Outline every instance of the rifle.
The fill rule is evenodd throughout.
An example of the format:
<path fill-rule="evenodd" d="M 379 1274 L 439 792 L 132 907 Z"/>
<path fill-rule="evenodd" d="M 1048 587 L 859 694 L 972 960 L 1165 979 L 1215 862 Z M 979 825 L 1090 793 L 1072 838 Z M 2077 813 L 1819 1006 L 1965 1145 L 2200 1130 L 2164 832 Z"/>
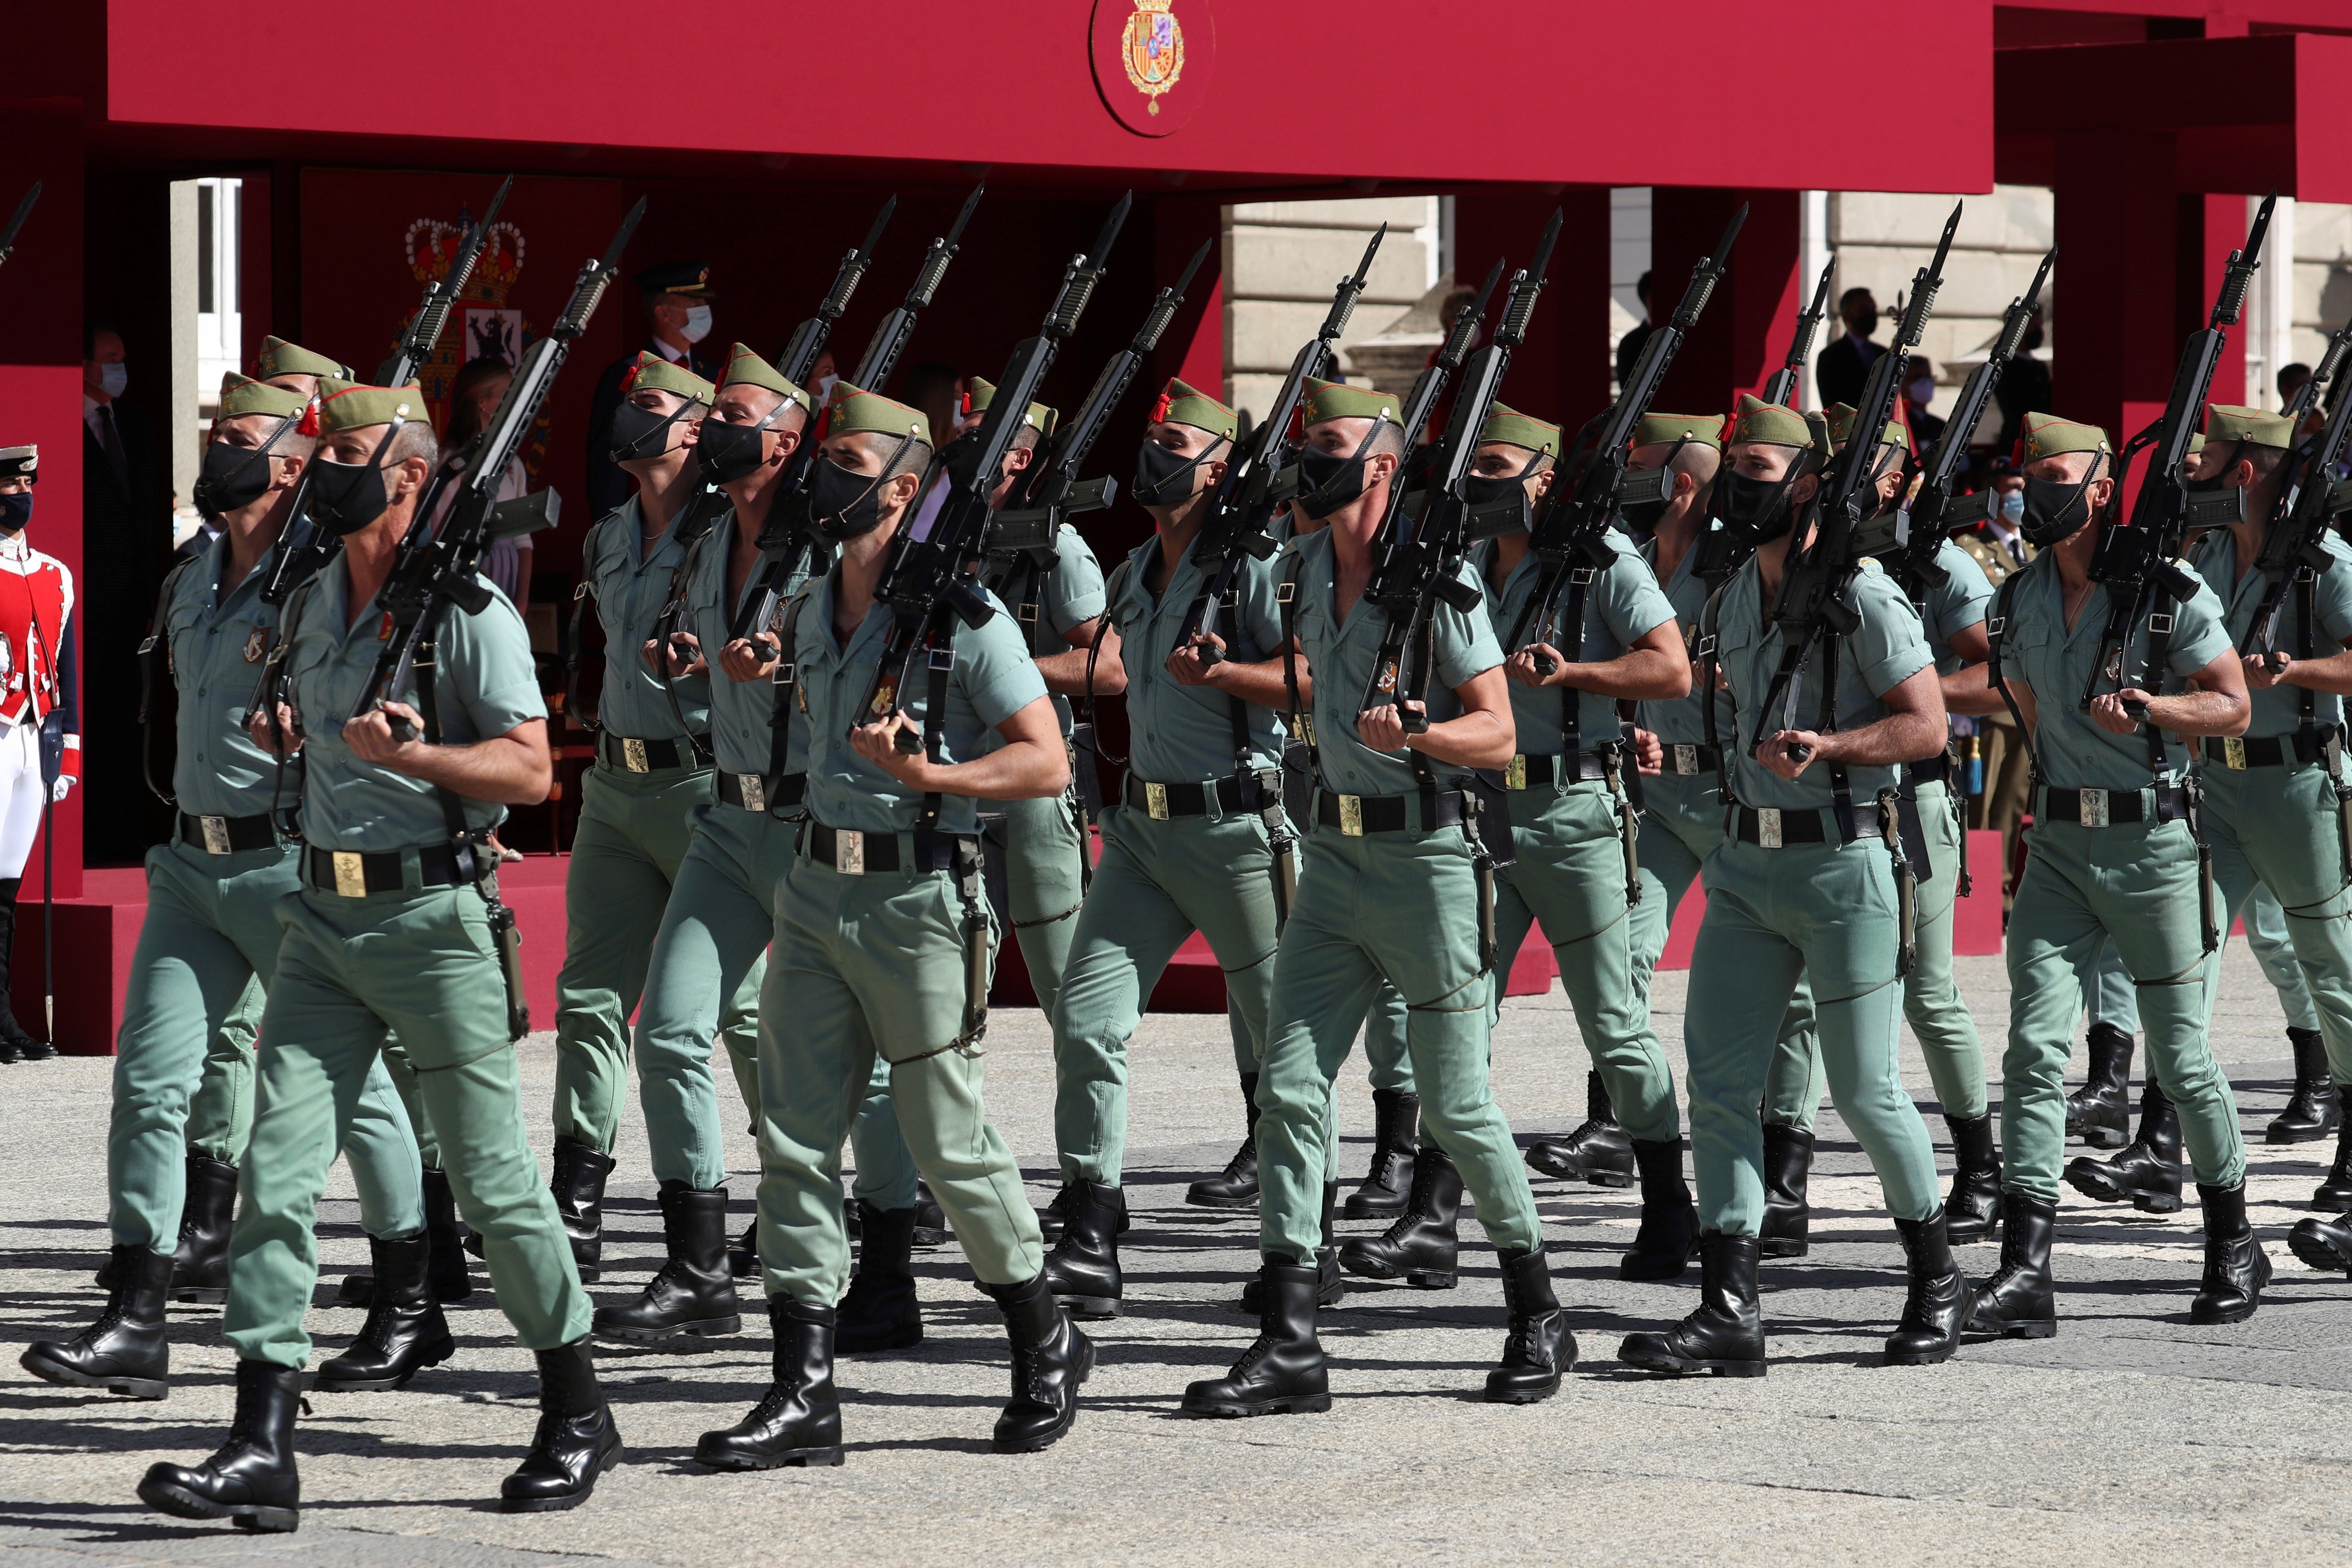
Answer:
<path fill-rule="evenodd" d="M 1749 211 L 1744 202 L 1729 221 L 1714 251 L 1696 263 L 1684 296 L 1666 325 L 1649 335 L 1633 369 L 1595 435 L 1591 457 L 1580 474 L 1554 486 L 1530 531 L 1532 552 L 1539 562 L 1538 581 L 1504 645 L 1507 652 L 1525 647 L 1553 622 L 1561 593 L 1576 574 L 1607 570 L 1616 554 L 1604 538 L 1617 504 L 1632 439 L 1679 346 L 1695 325 L 1725 270 L 1727 259 Z M 1534 658 L 1540 673 L 1550 675 L 1558 665 L 1540 653 Z"/>
<path fill-rule="evenodd" d="M 897 198 L 894 195 L 883 204 L 863 241 L 844 257 L 833 284 L 814 315 L 799 324 L 776 362 L 779 372 L 796 385 L 803 385 L 827 343 L 832 329 L 841 317 L 869 266 L 880 237 L 895 213 Z"/>
<path fill-rule="evenodd" d="M 1877 458 L 1885 429 L 1893 414 L 1898 379 L 1923 336 L 1964 205 L 1956 202 L 1930 263 L 1915 273 L 1908 306 L 1901 314 L 1893 342 L 1872 364 L 1846 445 L 1822 483 L 1828 496 L 1811 544 L 1806 543 L 1802 526 L 1793 526 L 1771 619 L 1783 638 L 1780 661 L 1759 710 L 1766 715 L 1781 707 L 1781 729 L 1793 730 L 1802 668 L 1827 638 L 1857 630 L 1861 619 L 1849 602 L 1849 591 L 1868 541 L 1864 525 L 1880 511 Z M 1808 750 L 1790 745 L 1791 758 L 1800 761 Z"/>
<path fill-rule="evenodd" d="M 21 199 L 5 230 L 0 230 L 0 264 L 12 257 L 18 234 L 42 193 L 43 184 L 37 180 Z"/>
<path fill-rule="evenodd" d="M 510 174 L 502 183 L 481 218 L 472 224 L 460 250 L 442 278 L 427 282 L 423 300 L 393 354 L 377 369 L 375 385 L 399 387 L 414 378 L 418 366 L 432 355 L 452 307 L 462 296 L 515 178 Z"/>
<path fill-rule="evenodd" d="M 2337 482 L 2332 475 L 2352 443 L 2352 398 L 2337 396 L 2322 433 L 2288 459 L 2290 469 L 2254 566 L 2264 574 L 2264 592 L 2240 646 L 2241 656 L 2273 657 L 2276 625 L 2290 581 L 2307 584 L 2335 563 L 2324 545 L 2338 517 L 2352 508 L 2352 486 Z M 2297 419 L 2315 403 L 2321 388 L 2336 381 L 2352 350 L 2352 321 L 2332 334 L 2321 363 L 2284 412 Z M 2318 629 L 2305 624 L 2302 633 L 2307 639 Z"/>
<path fill-rule="evenodd" d="M 1222 652 L 1205 639 L 1214 637 L 1218 616 L 1241 572 L 1243 556 L 1263 562 L 1278 548 L 1269 531 L 1281 455 L 1307 377 L 1322 377 L 1330 365 L 1334 346 L 1345 329 L 1387 228 L 1383 223 L 1369 243 L 1353 276 L 1340 279 L 1326 319 L 1314 336 L 1297 353 L 1266 415 L 1236 452 L 1210 504 L 1194 547 L 1193 561 L 1203 569 L 1204 586 L 1181 625 L 1175 647 L 1195 646 L 1202 663 L 1213 665 L 1222 660 Z"/>
<path fill-rule="evenodd" d="M 1810 303 L 1798 316 L 1794 328 L 1790 351 L 1782 367 L 1769 379 L 1761 395 L 1763 401 L 1793 408 L 1802 374 L 1811 353 L 1814 336 L 1826 316 L 1828 295 L 1837 259 L 1833 251 L 1822 271 Z"/>

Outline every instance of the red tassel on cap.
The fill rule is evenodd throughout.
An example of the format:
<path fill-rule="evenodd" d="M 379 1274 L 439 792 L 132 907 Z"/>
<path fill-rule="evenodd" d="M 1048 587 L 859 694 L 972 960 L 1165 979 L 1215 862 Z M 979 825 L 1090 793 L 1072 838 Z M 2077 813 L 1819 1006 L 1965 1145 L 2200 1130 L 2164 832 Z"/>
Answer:
<path fill-rule="evenodd" d="M 644 357 L 642 351 L 637 359 L 632 363 L 625 373 L 619 385 L 619 393 L 625 397 L 632 391 L 643 366 Z"/>
<path fill-rule="evenodd" d="M 1148 423 L 1155 424 L 1166 422 L 1171 406 L 1172 395 L 1170 390 L 1163 388 L 1149 416 Z"/>
<path fill-rule="evenodd" d="M 301 418 L 297 426 L 298 434 L 307 437 L 315 437 L 320 435 L 319 401 L 315 396 L 307 403 Z"/>

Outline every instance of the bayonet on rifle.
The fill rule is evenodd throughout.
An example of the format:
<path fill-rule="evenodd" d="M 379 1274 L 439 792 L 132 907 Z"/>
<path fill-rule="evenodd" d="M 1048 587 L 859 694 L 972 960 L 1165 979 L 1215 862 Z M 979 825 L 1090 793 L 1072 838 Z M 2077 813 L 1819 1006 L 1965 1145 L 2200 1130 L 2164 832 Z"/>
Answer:
<path fill-rule="evenodd" d="M 442 277 L 428 282 L 422 303 L 392 357 L 378 368 L 373 384 L 398 387 L 415 378 L 417 369 L 434 353 L 452 307 L 462 296 L 515 179 L 510 174 L 502 183 L 482 216 L 471 225 L 458 252 Z"/>
<path fill-rule="evenodd" d="M 1761 395 L 1764 402 L 1794 408 L 1802 374 L 1811 354 L 1814 337 L 1826 316 L 1828 296 L 1837 259 L 1833 251 L 1822 269 L 1809 305 L 1799 314 L 1793 331 L 1790 351 L 1782 367 L 1769 379 Z"/>
<path fill-rule="evenodd" d="M 12 256 L 18 235 L 42 192 L 43 183 L 37 180 L 22 197 L 5 228 L 0 231 L 0 262 L 5 262 Z"/>

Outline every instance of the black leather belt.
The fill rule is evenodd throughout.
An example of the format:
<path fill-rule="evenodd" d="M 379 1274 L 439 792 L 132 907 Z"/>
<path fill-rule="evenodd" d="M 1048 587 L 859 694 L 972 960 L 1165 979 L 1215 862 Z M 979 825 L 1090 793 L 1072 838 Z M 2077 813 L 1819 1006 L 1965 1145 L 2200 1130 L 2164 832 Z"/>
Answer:
<path fill-rule="evenodd" d="M 239 816 L 205 816 L 181 812 L 177 817 L 181 841 L 216 856 L 276 847 L 279 835 L 269 814 Z"/>
<path fill-rule="evenodd" d="M 1839 843 L 1834 812 L 1830 808 L 1753 808 L 1742 805 L 1734 809 L 1734 834 L 1741 842 L 1769 848 L 1803 844 Z M 1881 836 L 1881 810 L 1874 802 L 1854 805 L 1852 814 L 1857 839 Z"/>
<path fill-rule="evenodd" d="M 1721 771 L 1721 756 L 1718 747 L 1668 742 L 1663 745 L 1662 773 L 1679 776 L 1696 776 L 1701 773 Z"/>
<path fill-rule="evenodd" d="M 1131 773 L 1127 774 L 1122 796 L 1127 806 L 1142 812 L 1156 821 L 1211 815 L 1213 797 L 1218 814 L 1239 815 L 1262 810 L 1263 799 L 1244 799 L 1243 782 L 1229 775 L 1211 783 L 1153 784 L 1142 780 Z M 1263 796 L 1263 785 L 1249 792 Z"/>
<path fill-rule="evenodd" d="M 803 797 L 806 777 L 805 773 L 781 773 L 770 775 L 744 774 L 722 771 L 717 773 L 719 799 L 725 804 L 756 813 L 799 806 Z"/>
<path fill-rule="evenodd" d="M 684 752 L 674 739 L 640 739 L 622 737 L 604 731 L 597 735 L 598 760 L 607 766 L 636 773 L 698 767 L 703 764 L 688 747 Z"/>
<path fill-rule="evenodd" d="M 1412 802 L 1421 797 L 1405 795 L 1359 796 L 1323 790 L 1318 795 L 1318 820 L 1323 826 L 1336 828 L 1342 836 L 1356 837 L 1370 833 L 1404 830 L 1413 826 Z M 1433 817 L 1419 824 L 1423 832 L 1459 826 L 1464 816 L 1464 798 L 1460 791 L 1444 791 L 1435 794 Z"/>
<path fill-rule="evenodd" d="M 2038 820 L 2095 827 L 2154 820 L 2160 823 L 2184 819 L 2188 816 L 2186 791 L 2178 785 L 2136 790 L 2068 789 L 2043 786 Z"/>
<path fill-rule="evenodd" d="M 1552 786 L 1557 782 L 1587 782 L 1607 780 L 1617 769 L 1612 753 L 1594 751 L 1580 751 L 1571 754 L 1525 754 L 1515 756 L 1504 770 L 1505 788 L 1515 791 Z"/>
<path fill-rule="evenodd" d="M 970 846 L 977 853 L 977 837 L 923 831 L 891 833 L 837 830 L 810 819 L 804 824 L 797 852 L 846 875 L 954 869 L 958 846 Z"/>
<path fill-rule="evenodd" d="M 1949 751 L 1937 752 L 1932 758 L 1905 764 L 1908 779 L 1914 785 L 1924 783 L 1948 784 L 1954 766 Z"/>
<path fill-rule="evenodd" d="M 461 869 L 456 850 L 446 845 L 431 845 L 406 851 L 364 852 L 336 851 L 308 846 L 303 858 L 305 882 L 317 890 L 351 898 L 405 889 L 404 863 L 412 856 L 416 859 L 420 887 L 454 886 L 471 879 L 469 871 Z"/>
<path fill-rule="evenodd" d="M 2337 732 L 2335 725 L 2311 731 L 2256 739 L 2227 738 L 2207 738 L 2202 743 L 2204 759 L 2231 771 L 2313 763 L 2320 759 L 2326 742 Z"/>

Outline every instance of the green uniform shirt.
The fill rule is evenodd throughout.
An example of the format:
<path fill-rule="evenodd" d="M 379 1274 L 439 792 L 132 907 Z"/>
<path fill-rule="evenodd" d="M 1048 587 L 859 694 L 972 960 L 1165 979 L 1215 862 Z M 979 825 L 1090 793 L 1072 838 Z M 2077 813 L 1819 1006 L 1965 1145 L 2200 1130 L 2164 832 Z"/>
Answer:
<path fill-rule="evenodd" d="M 244 725 L 262 674 L 265 638 L 278 621 L 278 611 L 259 599 L 274 559 L 274 549 L 225 597 L 217 587 L 228 558 L 229 542 L 225 533 L 179 574 L 164 616 L 171 669 L 177 691 L 177 754 L 173 784 L 180 810 L 194 816 L 248 816 L 271 811 L 279 772 L 278 761 L 253 742 Z"/>
<path fill-rule="evenodd" d="M 2002 640 L 2003 675 L 2030 686 L 2036 703 L 2036 727 L 2032 741 L 2043 779 L 2053 787 L 2137 790 L 2152 784 L 2145 732 L 2113 734 L 2100 728 L 2080 707 L 2110 614 L 2108 590 L 2095 583 L 2070 629 L 2064 619 L 2062 582 L 2053 555 L 2045 552 L 2011 579 L 2017 584 Z M 2231 648 L 2220 600 L 2208 586 L 2185 604 L 2164 600 L 2175 618 L 2162 695 L 2184 690 L 2187 678 Z M 2126 687 L 2139 682 L 2147 649 L 2145 616 L 2129 638 L 2121 672 Z M 2163 783 L 2178 783 L 2187 761 L 2187 749 L 2168 735 Z M 2114 690 L 2117 682 L 2105 679 L 2102 689 Z"/>
<path fill-rule="evenodd" d="M 1717 645 L 1722 670 L 1730 686 L 1738 721 L 1731 784 L 1737 799 L 1750 806 L 1822 810 L 1833 803 L 1831 768 L 1818 761 L 1796 780 L 1785 780 L 1763 766 L 1751 752 L 1757 738 L 1784 729 L 1820 730 L 1823 661 L 1816 651 L 1792 683 L 1799 688 L 1792 723 L 1780 708 L 1767 715 L 1762 708 L 1782 657 L 1782 635 L 1768 622 L 1759 564 L 1752 556 L 1728 581 L 1718 607 Z M 1931 664 L 1919 619 L 1899 589 L 1874 563 L 1868 563 L 1854 577 L 1852 596 L 1863 624 L 1837 640 L 1835 730 L 1851 731 L 1887 714 L 1878 696 Z M 1853 765 L 1846 770 L 1853 799 L 1864 802 L 1897 781 L 1895 767 Z"/>
<path fill-rule="evenodd" d="M 1105 575 L 1091 547 L 1075 529 L 1065 524 L 1055 538 L 1054 566 L 1045 575 L 1037 595 L 1039 616 L 1034 627 L 1014 619 L 1033 657 L 1043 657 L 1068 651 L 1072 646 L 1062 634 L 1103 614 L 1105 606 Z M 1071 731 L 1074 715 L 1068 698 L 1053 693 L 1052 700 L 1066 738 Z M 1003 597 L 1004 587 L 1023 574 L 1015 571 L 1002 583 L 992 575 L 989 585 Z M 1007 606 L 1017 611 L 1019 606 L 1007 599 Z"/>
<path fill-rule="evenodd" d="M 373 605 L 347 628 L 348 556 L 340 556 L 313 579 L 290 635 L 289 664 L 294 706 L 306 738 L 302 823 L 305 838 L 315 847 L 351 851 L 385 851 L 447 842 L 447 826 L 433 785 L 420 779 L 359 761 L 341 732 L 373 671 L 383 644 L 383 616 Z M 460 745 L 500 735 L 547 714 L 525 626 L 508 598 L 486 583 L 493 602 L 478 616 L 449 605 L 440 620 L 436 689 L 442 742 Z M 493 826 L 508 815 L 502 805 L 467 798 L 463 803 L 467 822 L 477 829 Z M 415 683 L 387 697 L 415 706 Z"/>
<path fill-rule="evenodd" d="M 1947 572 L 1943 584 L 1930 587 L 1927 598 L 1924 628 L 1939 674 L 1952 674 L 1967 662 L 1952 647 L 1952 637 L 1985 621 L 1995 590 L 1976 558 L 1948 540 L 1940 546 L 1935 563 Z"/>
<path fill-rule="evenodd" d="M 1156 595 L 1147 582 L 1148 573 L 1160 568 L 1160 544 L 1154 536 L 1130 554 L 1118 598 L 1107 612 L 1120 638 L 1129 728 L 1130 767 L 1138 777 L 1155 783 L 1190 783 L 1230 776 L 1236 767 L 1232 712 L 1235 700 L 1210 687 L 1182 685 L 1166 669 L 1189 608 L 1204 586 L 1204 574 L 1190 548 L 1181 552 L 1170 580 Z M 1274 564 L 1244 558 L 1233 611 L 1219 621 L 1229 658 L 1243 663 L 1263 662 L 1280 651 L 1280 634 Z M 1278 765 L 1281 743 L 1280 717 L 1272 710 L 1242 703 L 1254 770 Z"/>
<path fill-rule="evenodd" d="M 1294 627 L 1312 675 L 1311 720 L 1317 742 L 1320 783 L 1327 790 L 1360 795 L 1398 795 L 1418 791 L 1415 758 L 1445 773 L 1460 772 L 1409 751 L 1376 752 L 1362 743 L 1355 725 L 1388 623 L 1386 612 L 1360 599 L 1342 624 L 1336 615 L 1336 582 L 1332 540 L 1328 529 L 1295 538 L 1286 547 L 1281 572 L 1296 583 Z M 1458 716 L 1462 708 L 1455 689 L 1504 661 L 1485 605 L 1465 615 L 1439 601 L 1430 619 L 1433 678 L 1425 702 L 1433 723 Z M 1475 582 L 1465 566 L 1462 580 Z"/>
<path fill-rule="evenodd" d="M 685 628 L 695 633 L 710 668 L 708 680 L 709 742 L 718 769 L 729 773 L 765 775 L 771 772 L 772 736 L 771 722 L 776 689 L 772 680 L 736 681 L 719 668 L 719 654 L 729 639 L 734 614 L 760 590 L 761 563 L 755 561 L 734 604 L 728 603 L 727 574 L 736 538 L 736 518 L 731 509 L 719 517 L 699 549 L 685 589 L 686 605 Z M 796 715 L 788 728 L 788 752 L 784 773 L 801 772 L 806 765 L 806 721 Z M 805 577 L 788 581 L 777 612 L 805 585 Z"/>
<path fill-rule="evenodd" d="M 893 615 L 877 602 L 845 647 L 833 634 L 834 601 L 840 579 L 837 566 L 810 588 L 794 633 L 797 682 L 807 718 L 807 806 L 812 816 L 827 826 L 873 832 L 908 831 L 915 828 L 923 796 L 856 752 L 848 734 L 860 721 Z M 994 748 L 997 726 L 1047 692 L 1014 620 L 998 605 L 999 613 L 976 630 L 954 619 L 942 762 L 971 761 Z M 900 705 L 919 725 L 928 721 L 931 678 L 919 657 L 900 694 Z M 938 830 L 962 835 L 977 832 L 977 805 L 971 796 L 945 796 Z"/>
<path fill-rule="evenodd" d="M 603 728 L 618 736 L 646 739 L 674 739 L 681 711 L 691 733 L 701 734 L 709 725 L 710 680 L 699 674 L 674 682 L 677 709 L 674 711 L 659 676 L 641 658 L 642 646 L 653 634 L 686 552 L 675 525 L 665 531 L 648 557 L 644 551 L 640 499 L 633 495 L 620 509 L 603 519 L 590 531 L 583 548 L 583 573 L 592 585 L 605 640 L 606 665 L 596 716 Z"/>
<path fill-rule="evenodd" d="M 1691 691 L 1683 700 L 1643 701 L 1639 706 L 1639 725 L 1657 734 L 1664 744 L 1700 745 L 1706 743 L 1705 697 L 1695 677 Z M 1661 588 L 1682 629 L 1686 649 L 1694 650 L 1709 588 L 1695 571 L 1704 540 L 1695 540 Z M 1717 693 L 1717 735 L 1721 743 L 1731 743 L 1736 715 L 1728 696 Z M 1654 535 L 1642 541 L 1639 547 L 1654 575 L 1658 547 Z"/>
<path fill-rule="evenodd" d="M 1612 528 L 1605 536 L 1617 557 L 1606 574 L 1597 574 L 1586 591 L 1580 650 L 1569 648 L 1559 617 L 1566 613 L 1570 590 L 1563 590 L 1550 626 L 1531 628 L 1527 640 L 1549 642 L 1574 662 L 1601 662 L 1622 655 L 1635 639 L 1675 619 L 1675 608 L 1631 539 Z M 1527 755 L 1557 754 L 1566 749 L 1561 723 L 1566 698 L 1577 700 L 1580 751 L 1618 740 L 1620 733 L 1615 698 L 1569 688 L 1529 688 L 1512 681 L 1509 689 L 1517 731 L 1517 752 Z M 1484 545 L 1474 553 L 1473 565 L 1486 592 L 1486 607 L 1493 626 L 1514 626 L 1534 592 L 1541 563 L 1533 551 L 1521 560 L 1497 591 L 1492 583 L 1492 545 Z"/>
<path fill-rule="evenodd" d="M 2250 567 L 2238 575 L 2234 542 L 2226 530 L 2216 530 L 2199 548 L 2194 563 L 2214 594 L 2226 605 L 2226 627 L 2233 646 L 2241 646 L 2261 606 L 2267 584 L 2263 574 Z M 2331 563 L 2311 584 L 2316 625 L 2312 637 L 2314 657 L 2327 658 L 2352 637 L 2352 553 L 2334 533 L 2321 539 Z M 2343 700 L 2338 695 L 2289 686 L 2251 690 L 2252 716 L 2246 738 L 2273 737 L 2294 732 L 2302 723 L 2302 702 L 2307 695 L 2313 702 L 2313 721 L 2321 727 L 2342 721 Z M 2297 645 L 2299 592 L 2289 580 L 2268 647 L 2292 655 Z"/>

